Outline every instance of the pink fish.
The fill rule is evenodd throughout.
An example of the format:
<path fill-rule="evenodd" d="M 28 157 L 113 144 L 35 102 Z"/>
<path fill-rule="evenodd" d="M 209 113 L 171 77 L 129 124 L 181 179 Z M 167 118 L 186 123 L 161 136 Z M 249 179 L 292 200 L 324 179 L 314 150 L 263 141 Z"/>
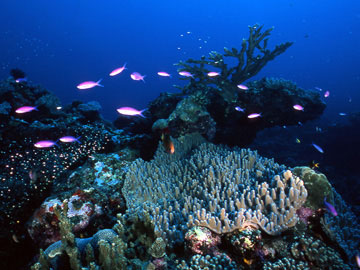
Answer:
<path fill-rule="evenodd" d="M 16 113 L 21 114 L 33 111 L 33 110 L 37 110 L 37 107 L 28 106 L 25 106 L 21 107 L 15 110 Z"/>
<path fill-rule="evenodd" d="M 168 73 L 163 71 L 161 71 L 157 73 L 159 76 L 166 77 L 170 77 L 172 76 Z"/>
<path fill-rule="evenodd" d="M 190 72 L 186 71 L 181 71 L 180 70 L 179 75 L 186 77 L 193 77 L 193 76 Z"/>
<path fill-rule="evenodd" d="M 117 108 L 117 112 L 123 115 L 132 116 L 136 116 L 138 115 L 144 118 L 146 117 L 142 114 L 146 109 L 140 111 L 130 107 L 122 107 L 118 109 Z"/>
<path fill-rule="evenodd" d="M 331 92 L 327 91 L 324 93 L 324 97 L 326 98 L 329 97 L 330 93 Z"/>
<path fill-rule="evenodd" d="M 147 75 L 141 75 L 141 74 L 137 72 L 133 72 L 130 76 L 132 80 L 138 81 L 141 80 L 144 82 L 145 82 L 144 79 L 144 77 Z"/>
<path fill-rule="evenodd" d="M 61 137 L 59 140 L 62 142 L 67 143 L 76 142 L 80 143 L 79 139 L 80 139 L 81 136 L 80 136 L 76 138 L 72 136 L 63 136 L 65 137 Z"/>
<path fill-rule="evenodd" d="M 302 106 L 298 104 L 297 104 L 292 107 L 296 110 L 303 111 L 304 110 L 303 106 Z"/>
<path fill-rule="evenodd" d="M 211 72 L 207 73 L 207 76 L 211 77 L 215 77 L 220 75 L 220 73 L 216 72 Z"/>
<path fill-rule="evenodd" d="M 358 255 L 355 256 L 356 262 L 358 267 L 360 268 L 360 256 Z"/>
<path fill-rule="evenodd" d="M 119 74 L 125 70 L 126 68 L 126 62 L 123 66 L 114 70 L 108 75 L 113 76 L 114 76 Z"/>
<path fill-rule="evenodd" d="M 238 87 L 238 88 L 242 90 L 248 90 L 249 89 L 246 85 L 240 84 L 236 86 Z"/>
<path fill-rule="evenodd" d="M 324 204 L 326 208 L 333 216 L 337 216 L 338 214 L 334 206 L 326 201 L 326 198 L 324 198 Z"/>
<path fill-rule="evenodd" d="M 99 83 L 103 80 L 101 79 L 96 82 L 92 81 L 86 81 L 81 83 L 76 87 L 81 90 L 88 89 L 98 86 L 103 87 L 105 87 Z"/>
<path fill-rule="evenodd" d="M 261 116 L 261 113 L 253 113 L 247 116 L 249 119 L 257 118 Z"/>
<path fill-rule="evenodd" d="M 34 144 L 35 147 L 38 148 L 47 148 L 51 147 L 55 145 L 57 145 L 56 142 L 49 140 L 45 140 L 43 141 L 39 141 Z"/>

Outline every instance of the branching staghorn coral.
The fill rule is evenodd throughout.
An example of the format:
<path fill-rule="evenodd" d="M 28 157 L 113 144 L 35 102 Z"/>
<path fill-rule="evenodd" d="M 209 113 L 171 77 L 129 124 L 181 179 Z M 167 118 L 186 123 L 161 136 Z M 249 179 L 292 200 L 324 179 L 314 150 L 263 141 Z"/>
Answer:
<path fill-rule="evenodd" d="M 207 143 L 202 144 L 193 150 L 195 143 L 187 143 L 187 139 L 193 142 L 202 141 L 187 135 L 182 138 L 183 142 L 175 141 L 175 149 L 188 149 L 169 156 L 160 145 L 152 161 L 146 162 L 141 159 L 136 160 L 130 167 L 122 190 L 128 207 L 128 214 L 133 215 L 150 215 L 157 236 L 169 240 L 179 239 L 189 227 L 198 226 L 206 227 L 216 233 L 221 234 L 248 227 L 259 228 L 271 235 L 275 235 L 295 225 L 298 220 L 296 212 L 306 200 L 307 192 L 302 180 L 292 176 L 291 172 L 271 159 L 262 158 L 254 151 L 247 149 L 231 149 Z"/>
<path fill-rule="evenodd" d="M 241 83 L 254 76 L 270 61 L 287 50 L 293 43 L 291 42 L 287 42 L 276 46 L 272 51 L 267 48 L 268 38 L 274 28 L 273 27 L 262 32 L 264 26 L 256 24 L 249 27 L 249 35 L 248 39 L 243 39 L 240 50 L 233 48 L 231 50 L 225 47 L 224 49 L 225 53 L 223 55 L 215 51 L 210 52 L 208 58 L 202 56 L 200 60 L 189 59 L 185 61 L 181 61 L 175 65 L 182 67 L 178 71 L 189 71 L 193 76 L 184 79 L 190 79 L 190 83 L 181 90 L 186 93 L 192 92 L 197 89 L 205 88 L 210 84 L 216 84 L 219 90 L 223 91 L 224 95 L 233 96 L 236 92 L 236 85 Z M 224 57 L 231 57 L 236 59 L 237 63 L 235 66 L 229 68 L 225 61 Z M 212 77 L 207 76 L 207 73 L 214 70 L 208 68 L 209 66 L 215 68 L 220 69 L 220 76 Z"/>

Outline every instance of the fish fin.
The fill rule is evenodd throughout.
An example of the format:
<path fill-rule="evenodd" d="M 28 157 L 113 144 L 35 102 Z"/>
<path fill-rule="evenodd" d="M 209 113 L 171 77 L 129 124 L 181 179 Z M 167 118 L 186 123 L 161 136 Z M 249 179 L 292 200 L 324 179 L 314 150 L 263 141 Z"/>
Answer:
<path fill-rule="evenodd" d="M 81 144 L 81 141 L 79 140 L 81 137 L 82 136 L 78 136 L 76 139 L 76 142 L 80 144 Z"/>
<path fill-rule="evenodd" d="M 143 115 L 143 112 L 147 110 L 147 108 L 142 110 L 141 110 L 139 115 L 144 118 L 145 118 L 147 117 Z"/>
<path fill-rule="evenodd" d="M 145 79 L 146 75 L 144 75 L 141 80 L 145 83 L 144 77 Z"/>
<path fill-rule="evenodd" d="M 97 86 L 104 87 L 102 84 L 99 83 L 102 81 L 102 78 L 100 79 L 96 82 Z"/>

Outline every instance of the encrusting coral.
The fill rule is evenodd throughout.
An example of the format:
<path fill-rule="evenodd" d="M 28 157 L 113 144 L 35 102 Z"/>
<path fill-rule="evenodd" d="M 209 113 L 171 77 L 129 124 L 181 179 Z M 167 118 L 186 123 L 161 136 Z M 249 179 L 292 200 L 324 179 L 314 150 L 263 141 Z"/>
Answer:
<path fill-rule="evenodd" d="M 146 162 L 141 159 L 136 160 L 130 167 L 122 190 L 127 203 L 129 213 L 134 215 L 148 213 L 155 228 L 155 234 L 169 240 L 179 239 L 189 227 L 198 226 L 206 227 L 216 233 L 221 234 L 248 227 L 259 228 L 271 235 L 275 235 L 295 225 L 299 221 L 295 211 L 306 201 L 307 192 L 302 180 L 292 176 L 291 171 L 269 159 L 258 156 L 256 152 L 245 149 L 237 149 L 231 150 L 225 147 L 204 143 L 197 147 L 186 141 L 196 142 L 202 140 L 186 135 L 183 143 L 175 141 L 175 149 L 187 149 L 188 151 L 176 153 L 170 157 L 160 145 L 152 161 Z"/>
<path fill-rule="evenodd" d="M 291 171 L 303 180 L 308 191 L 308 197 L 305 206 L 307 206 L 314 210 L 324 207 L 324 200 L 332 201 L 333 194 L 331 185 L 324 174 L 315 172 L 315 171 L 308 167 L 296 167 Z"/>

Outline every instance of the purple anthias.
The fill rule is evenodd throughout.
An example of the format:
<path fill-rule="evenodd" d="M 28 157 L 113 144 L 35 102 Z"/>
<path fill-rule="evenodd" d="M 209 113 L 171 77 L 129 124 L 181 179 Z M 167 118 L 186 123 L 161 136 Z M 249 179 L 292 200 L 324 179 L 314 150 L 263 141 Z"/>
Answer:
<path fill-rule="evenodd" d="M 261 113 L 253 113 L 247 116 L 249 119 L 257 118 L 261 116 Z"/>
<path fill-rule="evenodd" d="M 186 77 L 193 77 L 193 76 L 190 72 L 186 71 L 181 71 L 180 70 L 179 75 Z"/>
<path fill-rule="evenodd" d="M 16 113 L 20 114 L 30 112 L 34 110 L 37 110 L 37 107 L 28 106 L 25 106 L 21 107 L 15 110 Z"/>
<path fill-rule="evenodd" d="M 38 148 L 47 148 L 51 147 L 55 145 L 57 145 L 56 142 L 49 140 L 42 140 L 44 141 L 39 141 L 34 144 L 35 147 Z"/>
<path fill-rule="evenodd" d="M 324 204 L 326 208 L 333 216 L 337 216 L 338 214 L 334 206 L 326 201 L 326 198 L 324 198 Z"/>
<path fill-rule="evenodd" d="M 130 107 L 122 107 L 118 109 L 117 108 L 117 112 L 123 115 L 132 116 L 140 116 L 144 118 L 146 117 L 142 114 L 146 109 L 140 111 Z"/>
<path fill-rule="evenodd" d="M 60 141 L 66 143 L 76 142 L 80 143 L 80 141 L 79 140 L 81 136 L 80 136 L 76 138 L 72 136 L 66 136 L 59 138 Z"/>
<path fill-rule="evenodd" d="M 115 76 L 119 74 L 125 70 L 126 68 L 126 62 L 123 66 L 112 71 L 109 75 L 111 76 Z"/>
<path fill-rule="evenodd" d="M 137 72 L 133 72 L 130 76 L 132 80 L 138 81 L 140 80 L 144 82 L 145 82 L 144 79 L 146 76 L 147 75 L 141 75 L 141 74 Z"/>
<path fill-rule="evenodd" d="M 304 107 L 298 104 L 297 104 L 292 107 L 296 110 L 303 111 L 304 109 Z"/>
<path fill-rule="evenodd" d="M 93 81 L 86 81 L 81 83 L 76 87 L 81 90 L 88 89 L 98 86 L 103 87 L 105 87 L 99 83 L 103 80 L 101 79 L 95 82 Z"/>

